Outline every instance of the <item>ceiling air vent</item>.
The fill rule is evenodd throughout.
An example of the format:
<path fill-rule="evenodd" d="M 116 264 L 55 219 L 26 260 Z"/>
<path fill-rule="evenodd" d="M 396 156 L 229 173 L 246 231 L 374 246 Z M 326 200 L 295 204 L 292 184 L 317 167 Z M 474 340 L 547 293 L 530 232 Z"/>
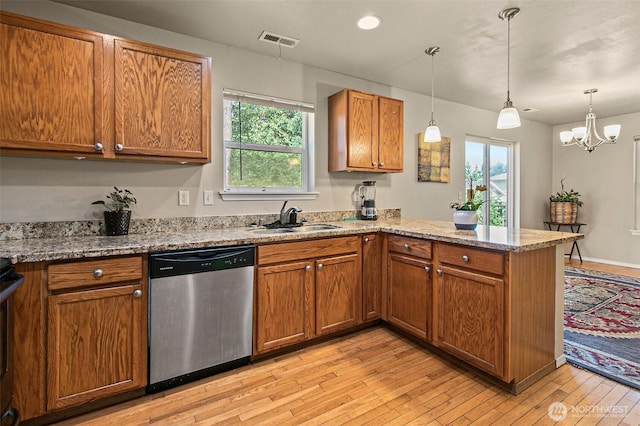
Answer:
<path fill-rule="evenodd" d="M 259 38 L 259 40 L 291 48 L 295 47 L 299 40 L 294 38 L 280 35 L 267 31 L 263 31 Z"/>

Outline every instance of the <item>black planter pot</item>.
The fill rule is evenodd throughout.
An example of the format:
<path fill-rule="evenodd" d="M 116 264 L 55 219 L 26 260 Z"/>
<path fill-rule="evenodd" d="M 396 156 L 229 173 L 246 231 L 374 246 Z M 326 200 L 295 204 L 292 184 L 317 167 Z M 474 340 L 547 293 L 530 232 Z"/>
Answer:
<path fill-rule="evenodd" d="M 105 227 L 105 235 L 109 236 L 126 235 L 128 234 L 129 227 L 131 215 L 131 210 L 124 210 L 122 211 L 104 211 Z"/>

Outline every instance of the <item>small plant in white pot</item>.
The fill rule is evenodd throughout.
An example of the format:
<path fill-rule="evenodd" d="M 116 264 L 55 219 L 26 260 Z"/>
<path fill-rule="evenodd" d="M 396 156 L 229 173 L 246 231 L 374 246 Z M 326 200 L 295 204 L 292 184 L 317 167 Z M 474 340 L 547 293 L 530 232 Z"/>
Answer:
<path fill-rule="evenodd" d="M 555 223 L 564 224 L 572 224 L 577 222 L 578 207 L 583 205 L 583 202 L 578 198 L 582 195 L 573 189 L 573 188 L 568 191 L 564 190 L 564 177 L 561 181 L 561 190 L 554 195 L 550 195 L 550 221 Z"/>
<path fill-rule="evenodd" d="M 478 221 L 477 211 L 486 200 L 476 200 L 476 194 L 486 191 L 487 189 L 486 185 L 476 185 L 474 190 L 473 180 L 470 177 L 469 182 L 469 187 L 466 191 L 467 199 L 465 203 L 455 202 L 450 203 L 450 207 L 456 210 L 454 213 L 453 218 L 456 229 L 469 230 L 473 230 L 476 228 Z"/>
<path fill-rule="evenodd" d="M 109 236 L 124 235 L 128 234 L 131 215 L 131 210 L 128 210 L 132 204 L 136 204 L 137 201 L 132 192 L 127 189 L 120 189 L 114 186 L 114 191 L 110 192 L 106 197 L 110 201 L 99 200 L 92 202 L 92 205 L 103 205 L 107 210 L 104 211 L 105 226 L 105 234 Z"/>

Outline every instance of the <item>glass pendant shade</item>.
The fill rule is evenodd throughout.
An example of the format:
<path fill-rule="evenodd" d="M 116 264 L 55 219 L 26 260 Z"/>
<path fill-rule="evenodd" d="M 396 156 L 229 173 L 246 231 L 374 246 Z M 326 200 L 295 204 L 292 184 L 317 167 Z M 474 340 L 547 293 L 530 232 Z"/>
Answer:
<path fill-rule="evenodd" d="M 431 121 L 425 132 L 424 137 L 424 142 L 440 142 L 441 140 L 441 133 L 439 128 L 434 121 Z"/>
<path fill-rule="evenodd" d="M 604 133 L 606 138 L 611 141 L 616 140 L 619 136 L 621 128 L 621 125 L 612 125 L 604 126 Z"/>
<path fill-rule="evenodd" d="M 570 131 L 564 131 L 560 132 L 560 138 L 563 143 L 569 143 L 573 137 L 573 133 Z"/>
<path fill-rule="evenodd" d="M 577 141 L 581 142 L 584 140 L 586 133 L 586 127 L 576 127 L 571 130 L 573 136 Z"/>
<path fill-rule="evenodd" d="M 509 129 L 519 127 L 521 126 L 520 118 L 517 110 L 507 101 L 504 108 L 500 111 L 497 123 L 497 129 Z"/>

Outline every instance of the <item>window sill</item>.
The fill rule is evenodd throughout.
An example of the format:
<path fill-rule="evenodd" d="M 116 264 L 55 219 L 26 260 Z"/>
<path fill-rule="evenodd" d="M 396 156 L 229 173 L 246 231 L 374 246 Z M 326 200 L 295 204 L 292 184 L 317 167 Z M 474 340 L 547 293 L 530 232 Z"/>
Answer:
<path fill-rule="evenodd" d="M 232 192 L 227 192 L 223 191 L 219 193 L 223 201 L 249 201 L 272 200 L 278 200 L 282 201 L 287 200 L 315 200 L 319 194 L 318 192 L 294 192 L 290 193 L 286 192 L 240 192 L 236 191 Z"/>
<path fill-rule="evenodd" d="M 630 230 L 629 232 L 634 236 L 640 236 L 640 229 L 638 230 Z"/>

